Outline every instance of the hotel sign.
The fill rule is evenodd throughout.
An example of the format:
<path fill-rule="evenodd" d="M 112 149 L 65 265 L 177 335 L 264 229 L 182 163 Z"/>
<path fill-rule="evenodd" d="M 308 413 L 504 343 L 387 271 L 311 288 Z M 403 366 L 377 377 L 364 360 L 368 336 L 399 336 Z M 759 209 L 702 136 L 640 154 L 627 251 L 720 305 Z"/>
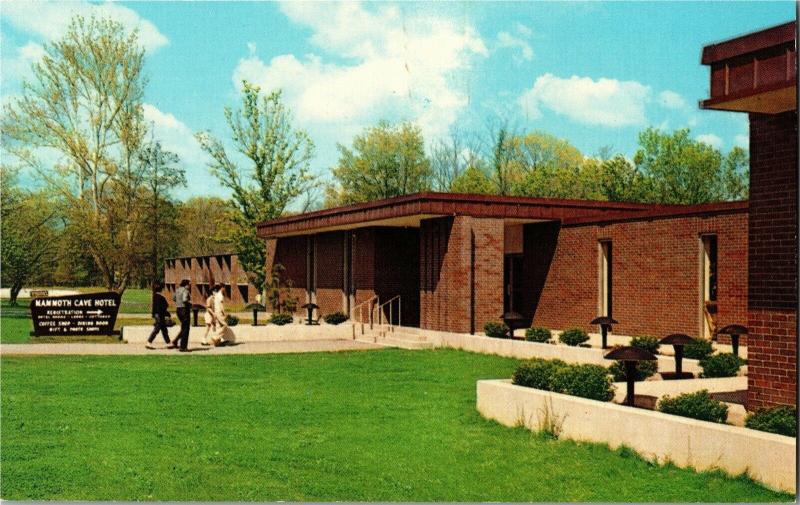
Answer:
<path fill-rule="evenodd" d="M 113 292 L 102 293 L 90 293 L 56 297 L 36 298 L 31 301 L 30 308 L 34 330 L 32 334 L 36 336 L 65 336 L 112 335 L 120 304 L 120 294 Z"/>

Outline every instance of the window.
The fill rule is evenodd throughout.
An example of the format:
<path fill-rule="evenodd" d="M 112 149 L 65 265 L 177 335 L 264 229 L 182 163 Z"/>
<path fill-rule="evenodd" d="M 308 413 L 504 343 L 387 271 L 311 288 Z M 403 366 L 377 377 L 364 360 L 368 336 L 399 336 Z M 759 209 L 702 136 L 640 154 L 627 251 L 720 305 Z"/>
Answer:
<path fill-rule="evenodd" d="M 599 288 L 599 308 L 600 316 L 612 317 L 612 246 L 611 241 L 599 241 L 599 261 L 600 265 Z"/>
<path fill-rule="evenodd" d="M 701 308 L 703 316 L 702 333 L 706 339 L 711 339 L 715 335 L 716 327 L 716 322 L 715 315 L 717 311 L 717 252 L 718 248 L 716 235 L 705 235 L 701 237 L 702 250 L 701 255 L 702 295 Z"/>
<path fill-rule="evenodd" d="M 703 248 L 703 301 L 717 302 L 717 235 L 706 235 L 701 237 Z"/>

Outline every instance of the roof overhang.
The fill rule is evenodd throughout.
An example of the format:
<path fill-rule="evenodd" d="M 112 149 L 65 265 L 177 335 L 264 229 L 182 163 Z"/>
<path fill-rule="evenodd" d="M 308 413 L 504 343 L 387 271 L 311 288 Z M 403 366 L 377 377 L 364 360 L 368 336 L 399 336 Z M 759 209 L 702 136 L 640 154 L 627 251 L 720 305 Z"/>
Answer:
<path fill-rule="evenodd" d="M 797 85 L 796 66 L 795 21 L 784 24 L 707 46 L 703 50 L 701 63 L 711 67 L 710 97 L 700 102 L 700 108 L 744 112 L 775 114 L 797 109 L 796 89 Z"/>
<path fill-rule="evenodd" d="M 511 223 L 527 223 L 558 220 L 565 221 L 585 217 L 637 213 L 652 207 L 644 204 L 613 202 L 479 195 L 443 193 L 418 193 L 410 195 L 334 208 L 308 213 L 288 216 L 258 224 L 258 236 L 265 239 L 378 226 L 419 227 L 422 220 L 437 217 L 461 215 L 486 218 L 502 218 Z"/>

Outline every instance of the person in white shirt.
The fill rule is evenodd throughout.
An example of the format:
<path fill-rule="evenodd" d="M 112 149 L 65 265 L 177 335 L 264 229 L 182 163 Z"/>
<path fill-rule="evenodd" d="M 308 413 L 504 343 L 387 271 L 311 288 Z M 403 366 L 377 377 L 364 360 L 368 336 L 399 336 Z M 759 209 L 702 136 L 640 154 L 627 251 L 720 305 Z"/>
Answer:
<path fill-rule="evenodd" d="M 204 319 L 206 330 L 201 343 L 204 346 L 209 346 L 208 337 L 210 332 L 216 333 L 216 329 L 217 323 L 215 311 L 215 304 L 216 294 L 218 290 L 217 286 L 213 286 L 211 294 L 207 298 L 205 304 L 206 309 L 204 315 Z"/>
<path fill-rule="evenodd" d="M 224 337 L 228 327 L 226 320 L 227 315 L 224 306 L 224 295 L 221 283 L 215 286 L 216 291 L 214 297 L 214 313 L 218 329 L 217 334 L 214 340 L 214 344 L 218 346 L 223 346 L 229 343 Z"/>

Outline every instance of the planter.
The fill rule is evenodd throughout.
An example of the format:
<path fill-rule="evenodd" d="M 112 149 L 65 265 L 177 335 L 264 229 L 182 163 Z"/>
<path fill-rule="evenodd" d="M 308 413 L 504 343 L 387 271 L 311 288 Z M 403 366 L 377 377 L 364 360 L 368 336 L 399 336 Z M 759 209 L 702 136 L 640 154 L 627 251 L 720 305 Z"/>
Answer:
<path fill-rule="evenodd" d="M 646 458 L 701 470 L 719 469 L 733 475 L 746 473 L 752 478 L 770 487 L 792 493 L 796 493 L 796 439 L 789 437 L 739 427 L 706 422 L 667 414 L 512 385 L 509 380 L 483 380 L 477 382 L 477 409 L 485 417 L 507 426 L 524 426 L 537 432 L 547 425 L 556 428 L 561 438 L 608 444 L 612 449 L 623 445 L 628 446 Z"/>

